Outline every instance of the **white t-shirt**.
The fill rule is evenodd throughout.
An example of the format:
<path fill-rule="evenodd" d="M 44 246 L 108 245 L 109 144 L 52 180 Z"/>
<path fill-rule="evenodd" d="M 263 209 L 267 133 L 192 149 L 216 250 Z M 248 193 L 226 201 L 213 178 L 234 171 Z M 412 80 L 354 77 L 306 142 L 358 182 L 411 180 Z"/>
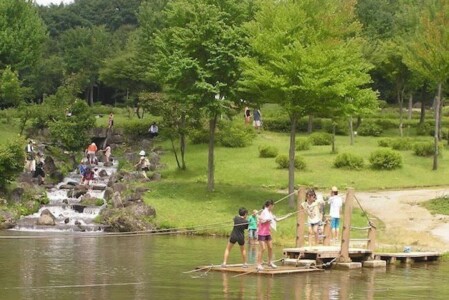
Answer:
<path fill-rule="evenodd" d="M 307 201 L 306 201 L 301 204 L 305 211 L 308 216 L 308 223 L 311 224 L 316 224 L 322 221 L 323 214 L 322 213 L 321 208 L 324 204 L 324 200 L 318 200 L 318 199 L 309 204 Z"/>
<path fill-rule="evenodd" d="M 330 211 L 329 213 L 331 218 L 340 218 L 340 212 L 342 205 L 342 198 L 338 195 L 334 195 L 330 197 L 328 201 L 329 201 L 330 207 Z"/>

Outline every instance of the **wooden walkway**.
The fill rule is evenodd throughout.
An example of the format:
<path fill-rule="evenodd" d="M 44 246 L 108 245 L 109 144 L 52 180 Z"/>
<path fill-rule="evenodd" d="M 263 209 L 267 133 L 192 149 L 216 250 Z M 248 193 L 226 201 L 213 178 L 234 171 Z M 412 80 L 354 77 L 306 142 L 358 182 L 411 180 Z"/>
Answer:
<path fill-rule="evenodd" d="M 439 260 L 441 254 L 437 252 L 411 252 L 407 253 L 403 252 L 397 253 L 376 253 L 374 256 L 375 259 L 381 260 L 385 260 L 388 264 L 393 264 L 399 261 L 402 263 L 409 263 L 420 262 L 435 261 Z"/>
<path fill-rule="evenodd" d="M 310 246 L 312 247 L 290 248 L 285 248 L 283 251 L 285 258 L 294 259 L 305 259 L 316 260 L 317 264 L 321 264 L 334 259 L 340 257 L 340 246 Z M 364 261 L 369 259 L 372 255 L 372 251 L 362 248 L 349 248 L 349 255 L 352 261 Z"/>

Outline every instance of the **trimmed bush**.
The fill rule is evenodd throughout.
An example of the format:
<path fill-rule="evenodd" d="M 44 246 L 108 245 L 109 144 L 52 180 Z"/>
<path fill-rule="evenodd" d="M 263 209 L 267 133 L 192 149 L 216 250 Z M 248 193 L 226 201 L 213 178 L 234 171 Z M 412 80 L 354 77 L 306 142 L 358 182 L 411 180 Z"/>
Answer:
<path fill-rule="evenodd" d="M 272 158 L 277 156 L 278 154 L 278 150 L 276 147 L 272 146 L 260 146 L 259 149 L 259 157 L 264 158 Z"/>
<path fill-rule="evenodd" d="M 306 138 L 298 138 L 296 141 L 296 151 L 301 151 L 310 150 L 311 144 L 310 139 Z"/>
<path fill-rule="evenodd" d="M 377 137 L 381 135 L 383 131 L 381 127 L 378 125 L 372 122 L 362 122 L 357 131 L 359 136 L 373 136 Z"/>
<path fill-rule="evenodd" d="M 402 158 L 401 154 L 395 151 L 388 149 L 381 149 L 374 152 L 370 154 L 369 160 L 373 169 L 384 170 L 391 170 L 402 167 Z"/>
<path fill-rule="evenodd" d="M 205 144 L 209 143 L 209 132 L 207 129 L 203 128 L 198 128 L 200 129 L 192 129 L 189 133 L 189 137 L 192 144 Z"/>
<path fill-rule="evenodd" d="M 135 120 L 132 120 L 128 121 L 124 121 L 122 124 L 124 134 L 134 139 L 139 139 L 147 135 L 148 134 L 148 130 L 151 125 L 151 121 Z"/>
<path fill-rule="evenodd" d="M 431 124 L 427 122 L 423 122 L 425 123 L 419 124 L 417 125 L 416 130 L 416 134 L 422 136 L 426 136 L 430 135 L 432 128 Z"/>
<path fill-rule="evenodd" d="M 344 153 L 337 155 L 337 156 L 334 161 L 334 166 L 337 168 L 345 168 L 353 170 L 357 170 L 362 169 L 364 165 L 364 161 L 362 157 L 358 155 L 349 153 Z"/>
<path fill-rule="evenodd" d="M 239 123 L 239 124 L 227 122 L 223 122 L 225 123 L 220 125 L 220 130 L 218 133 L 217 139 L 221 145 L 225 147 L 236 148 L 241 148 L 250 145 L 255 137 L 255 133 L 253 128 L 249 126 L 245 126 Z"/>
<path fill-rule="evenodd" d="M 431 142 L 423 142 L 415 143 L 413 148 L 414 152 L 415 155 L 424 157 L 433 156 L 435 152 L 435 146 L 433 141 L 429 141 Z M 439 144 L 438 147 L 439 151 L 439 155 L 441 155 L 442 145 L 443 144 Z"/>
<path fill-rule="evenodd" d="M 283 169 L 287 169 L 289 166 L 289 159 L 287 155 L 278 155 L 275 160 L 275 161 L 278 165 L 279 168 Z M 299 156 L 295 156 L 295 162 L 294 164 L 296 169 L 300 170 L 304 170 L 306 168 L 306 164 L 303 158 Z"/>
<path fill-rule="evenodd" d="M 349 133 L 349 129 L 348 120 L 338 120 L 336 123 L 335 134 L 338 135 L 348 135 Z M 333 130 L 333 125 L 334 121 L 325 119 L 325 120 L 322 121 L 322 126 L 325 131 L 331 134 L 332 134 Z"/>
<path fill-rule="evenodd" d="M 408 150 L 412 150 L 413 148 L 413 143 L 411 139 L 407 138 L 400 138 L 391 141 L 391 145 L 392 149 L 402 151 Z"/>
<path fill-rule="evenodd" d="M 309 139 L 313 145 L 331 145 L 332 141 L 332 135 L 328 133 L 324 132 L 316 132 L 309 135 Z"/>
<path fill-rule="evenodd" d="M 378 141 L 378 146 L 381 147 L 391 147 L 392 141 L 392 139 L 387 138 L 383 138 Z"/>

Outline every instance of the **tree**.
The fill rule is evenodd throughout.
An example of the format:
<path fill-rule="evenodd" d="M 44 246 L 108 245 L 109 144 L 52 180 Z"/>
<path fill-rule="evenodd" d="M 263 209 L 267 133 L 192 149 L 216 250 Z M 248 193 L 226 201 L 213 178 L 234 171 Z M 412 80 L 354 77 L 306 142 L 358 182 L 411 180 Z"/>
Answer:
<path fill-rule="evenodd" d="M 41 55 L 42 45 L 46 38 L 45 27 L 36 10 L 31 1 L 27 0 L 1 0 L 0 5 L 0 69 L 4 69 L 8 64 L 14 70 L 21 71 L 33 65 Z"/>
<path fill-rule="evenodd" d="M 250 18 L 252 1 L 246 0 L 241 1 L 233 0 L 176 0 L 168 3 L 164 11 L 165 23 L 163 29 L 157 32 L 154 42 L 155 48 L 155 54 L 152 59 L 155 73 L 149 75 L 162 83 L 167 94 L 174 93 L 178 102 L 191 102 L 196 110 L 201 110 L 208 120 L 210 133 L 208 159 L 208 190 L 213 191 L 215 187 L 214 168 L 215 168 L 214 157 L 215 133 L 218 117 L 230 108 L 230 101 L 235 100 L 234 89 L 240 74 L 238 57 L 244 54 L 246 50 L 243 33 L 238 26 Z"/>
<path fill-rule="evenodd" d="M 439 150 L 438 145 L 439 141 L 440 121 L 440 116 L 443 88 L 443 84 L 447 82 L 449 78 L 449 45 L 447 41 L 449 40 L 449 16 L 447 13 L 449 10 L 449 0 L 431 0 L 426 2 L 428 6 L 422 11 L 413 39 L 406 46 L 406 50 L 404 54 L 404 61 L 411 69 L 417 72 L 437 86 L 437 95 L 434 107 L 435 115 L 435 125 L 434 142 L 435 146 L 433 164 L 433 170 L 438 170 L 438 160 Z"/>
<path fill-rule="evenodd" d="M 364 87 L 371 81 L 368 72 L 371 66 L 362 58 L 361 40 L 357 38 L 360 28 L 354 17 L 353 1 L 314 0 L 294 1 L 264 1 L 256 15 L 255 21 L 249 23 L 247 27 L 252 56 L 243 57 L 243 78 L 241 82 L 241 90 L 246 93 L 265 97 L 268 101 L 279 103 L 288 114 L 291 122 L 289 160 L 289 194 L 294 192 L 294 171 L 296 125 L 299 118 L 308 115 L 318 115 L 332 108 L 349 111 L 358 106 L 353 103 L 364 100 L 370 102 L 376 99 L 374 92 Z M 293 205 L 294 197 L 290 197 L 290 205 Z"/>
<path fill-rule="evenodd" d="M 10 65 L 1 73 L 0 84 L 0 108 L 15 107 L 19 106 L 25 91 L 25 89 L 21 87 L 21 82 L 20 82 L 18 73 L 12 71 Z"/>
<path fill-rule="evenodd" d="M 25 153 L 24 148 L 26 144 L 23 139 L 20 138 L 13 141 L 8 141 L 6 144 L 0 145 L 0 190 L 5 191 L 5 188 L 8 183 L 16 178 L 23 170 L 23 163 L 25 160 Z"/>

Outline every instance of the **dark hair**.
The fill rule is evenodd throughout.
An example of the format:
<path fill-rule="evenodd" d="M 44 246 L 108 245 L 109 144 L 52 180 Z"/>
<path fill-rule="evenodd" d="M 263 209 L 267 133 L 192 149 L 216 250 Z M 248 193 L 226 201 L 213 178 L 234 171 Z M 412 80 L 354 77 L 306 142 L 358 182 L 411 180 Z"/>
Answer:
<path fill-rule="evenodd" d="M 264 208 L 265 208 L 271 205 L 274 205 L 274 201 L 270 199 L 266 201 L 263 207 Z"/>
<path fill-rule="evenodd" d="M 306 196 L 313 195 L 315 197 L 316 197 L 316 193 L 315 193 L 314 189 L 308 189 L 306 192 Z"/>
<path fill-rule="evenodd" d="M 242 207 L 240 208 L 239 209 L 239 216 L 244 216 L 248 214 L 248 212 L 246 208 Z"/>

